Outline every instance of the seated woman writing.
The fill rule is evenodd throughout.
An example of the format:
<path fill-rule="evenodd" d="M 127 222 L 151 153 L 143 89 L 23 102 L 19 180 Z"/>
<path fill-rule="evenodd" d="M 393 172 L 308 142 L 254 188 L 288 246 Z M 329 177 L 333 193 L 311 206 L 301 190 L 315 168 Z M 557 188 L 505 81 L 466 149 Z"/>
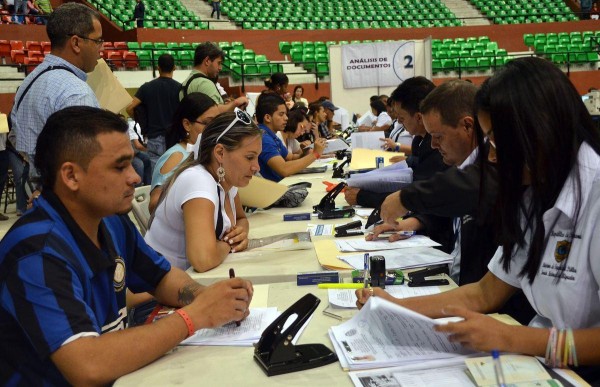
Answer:
<path fill-rule="evenodd" d="M 145 238 L 147 243 L 166 257 L 172 265 L 186 270 L 190 265 L 199 273 L 212 269 L 222 263 L 229 253 L 245 250 L 248 244 L 249 225 L 242 208 L 237 189 L 248 185 L 253 175 L 259 171 L 258 157 L 262 149 L 261 132 L 244 111 L 237 109 L 233 112 L 223 113 L 215 118 L 205 129 L 201 138 L 198 159 L 192 153 L 188 158 L 176 171 L 166 185 Z"/>
<path fill-rule="evenodd" d="M 191 93 L 182 99 L 173 117 L 173 124 L 169 129 L 166 136 L 166 141 L 167 151 L 159 158 L 154 169 L 151 186 L 151 193 L 149 207 L 151 215 L 156 208 L 162 190 L 162 186 L 171 175 L 176 168 L 187 158 L 198 138 L 206 126 L 219 112 L 217 105 L 211 98 L 202 93 Z"/>
<path fill-rule="evenodd" d="M 305 150 L 311 143 L 309 139 L 302 142 L 298 142 L 298 138 L 304 134 L 310 131 L 310 127 L 311 125 L 306 116 L 300 109 L 290 110 L 288 114 L 288 120 L 283 131 L 276 132 L 277 137 L 282 141 L 288 150 L 288 154 L 285 160 L 295 160 L 300 158 L 305 154 Z"/>
<path fill-rule="evenodd" d="M 586 366 L 574 369 L 594 386 L 600 379 L 600 269 L 598 229 L 600 225 L 600 136 L 578 92 L 562 71 L 546 60 L 530 57 L 512 60 L 481 86 L 476 98 L 476 110 L 479 125 L 495 148 L 499 181 L 496 219 L 500 246 L 488 266 L 489 271 L 480 281 L 438 295 L 397 300 L 381 289 L 357 291 L 359 307 L 372 295 L 379 296 L 431 317 L 460 316 L 465 320 L 436 327 L 437 331 L 448 332 L 450 340 L 481 351 L 497 350 L 546 357 L 546 363 L 553 367 Z M 537 314 L 527 327 L 507 325 L 483 314 L 498 310 L 517 289 L 522 289 Z M 384 221 L 391 224 L 402 209 L 398 200 L 394 209 L 392 197 L 382 208 Z"/>

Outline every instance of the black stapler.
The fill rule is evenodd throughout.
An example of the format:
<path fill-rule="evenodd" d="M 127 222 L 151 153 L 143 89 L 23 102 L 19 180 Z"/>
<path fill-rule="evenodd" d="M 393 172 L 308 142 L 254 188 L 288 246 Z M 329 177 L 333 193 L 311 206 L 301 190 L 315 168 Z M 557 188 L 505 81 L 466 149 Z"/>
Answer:
<path fill-rule="evenodd" d="M 360 220 L 356 221 L 350 222 L 344 225 L 338 226 L 334 228 L 335 233 L 334 237 L 345 237 L 352 236 L 363 235 L 363 233 L 360 229 L 362 228 L 362 222 Z M 357 228 L 359 230 L 353 230 Z"/>
<path fill-rule="evenodd" d="M 319 305 L 320 299 L 309 293 L 304 296 L 285 311 L 270 325 L 264 331 L 254 349 L 254 359 L 268 376 L 272 376 L 314 368 L 330 364 L 338 360 L 337 356 L 323 344 L 315 344 L 293 345 L 292 340 Z M 295 321 L 283 331 L 286 321 L 294 314 L 298 316 Z"/>
<path fill-rule="evenodd" d="M 335 203 L 335 199 L 340 192 L 346 187 L 346 183 L 342 182 L 337 185 L 322 198 L 318 205 L 313 206 L 314 213 L 317 213 L 319 219 L 325 219 L 348 218 L 354 216 L 355 210 L 350 206 L 340 207 L 336 207 Z"/>
<path fill-rule="evenodd" d="M 421 270 L 412 272 L 407 274 L 408 278 L 408 287 L 435 286 L 448 285 L 449 281 L 446 279 L 427 279 L 427 278 L 435 275 L 444 274 L 449 274 L 448 265 L 443 265 L 431 266 Z"/>

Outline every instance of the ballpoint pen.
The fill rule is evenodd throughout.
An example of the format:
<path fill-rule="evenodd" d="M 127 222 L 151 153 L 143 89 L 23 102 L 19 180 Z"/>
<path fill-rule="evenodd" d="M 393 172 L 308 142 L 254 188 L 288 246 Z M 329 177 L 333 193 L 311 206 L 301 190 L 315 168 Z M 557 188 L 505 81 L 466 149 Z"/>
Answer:
<path fill-rule="evenodd" d="M 497 350 L 492 350 L 492 357 L 494 365 L 494 369 L 496 378 L 496 382 L 499 387 L 506 387 L 506 384 L 502 367 L 499 351 Z"/>
<path fill-rule="evenodd" d="M 367 288 L 368 286 L 368 278 L 369 272 L 368 274 L 369 264 L 369 253 L 365 253 L 364 256 L 364 288 Z"/>
<path fill-rule="evenodd" d="M 235 273 L 233 268 L 230 268 L 229 271 L 229 277 L 230 279 L 235 278 Z M 241 323 L 240 321 L 237 321 L 235 322 L 238 327 L 242 324 Z"/>

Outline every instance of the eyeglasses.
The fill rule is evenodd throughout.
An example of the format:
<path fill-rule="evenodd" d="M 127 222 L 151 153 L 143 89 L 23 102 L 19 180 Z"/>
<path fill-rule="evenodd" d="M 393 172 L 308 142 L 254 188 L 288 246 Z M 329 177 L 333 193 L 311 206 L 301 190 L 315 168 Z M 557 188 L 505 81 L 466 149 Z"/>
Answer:
<path fill-rule="evenodd" d="M 244 111 L 238 108 L 234 109 L 235 116 L 234 120 L 227 126 L 223 132 L 219 135 L 215 141 L 216 145 L 222 137 L 238 122 L 241 122 L 246 125 L 250 125 L 252 122 L 251 117 Z"/>
<path fill-rule="evenodd" d="M 204 126 L 206 126 L 211 122 L 209 121 L 204 121 L 194 120 L 196 121 L 192 121 L 198 124 L 200 124 Z"/>
<path fill-rule="evenodd" d="M 100 46 L 106 41 L 102 38 L 96 39 L 85 37 L 80 36 L 76 34 L 69 34 L 68 37 L 76 36 L 81 39 L 91 41 L 95 43 L 96 45 Z"/>

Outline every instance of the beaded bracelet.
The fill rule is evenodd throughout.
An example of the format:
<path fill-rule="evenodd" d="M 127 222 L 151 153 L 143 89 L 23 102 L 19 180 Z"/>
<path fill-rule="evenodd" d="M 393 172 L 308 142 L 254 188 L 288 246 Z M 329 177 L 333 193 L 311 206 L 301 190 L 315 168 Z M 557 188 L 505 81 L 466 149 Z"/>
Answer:
<path fill-rule="evenodd" d="M 182 317 L 186 325 L 188 330 L 188 334 L 187 337 L 188 337 L 192 336 L 195 332 L 194 324 L 193 323 L 187 312 L 182 309 L 178 309 L 174 311 Z"/>

